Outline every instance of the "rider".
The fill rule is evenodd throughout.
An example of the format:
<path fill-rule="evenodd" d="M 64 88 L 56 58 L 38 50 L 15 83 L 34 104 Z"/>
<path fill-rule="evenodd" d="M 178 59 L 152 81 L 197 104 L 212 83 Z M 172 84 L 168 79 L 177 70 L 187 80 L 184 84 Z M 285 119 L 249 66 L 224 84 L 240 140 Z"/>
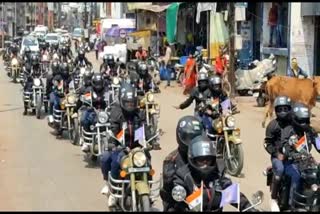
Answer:
<path fill-rule="evenodd" d="M 107 106 L 106 99 L 107 91 L 107 87 L 105 87 L 105 82 L 102 75 L 99 73 L 94 73 L 91 82 L 91 87 L 87 87 L 87 91 L 84 93 L 90 93 L 91 98 L 92 106 L 98 109 L 105 109 Z M 90 108 L 85 110 L 82 116 L 81 120 L 81 124 L 87 132 L 90 131 L 90 125 L 94 124 L 97 115 L 95 115 L 95 111 L 92 111 L 94 110 Z M 89 146 L 85 144 L 82 147 L 82 151 L 85 152 L 89 151 Z M 87 103 L 82 103 L 85 104 Z"/>
<path fill-rule="evenodd" d="M 138 65 L 138 73 L 141 81 L 139 86 L 139 90 L 142 90 L 144 94 L 145 93 L 148 92 L 151 88 L 153 83 L 152 82 L 152 77 L 148 72 L 147 64 L 144 62 L 140 62 Z"/>
<path fill-rule="evenodd" d="M 33 83 L 33 79 L 34 77 L 39 75 L 40 71 L 40 60 L 38 55 L 36 54 L 32 54 L 31 57 L 31 64 L 26 65 L 25 76 L 26 74 L 26 81 L 24 85 L 24 92 L 31 92 L 32 90 Z M 27 104 L 28 103 L 24 102 L 24 110 L 23 115 L 26 115 L 27 113 Z"/>
<path fill-rule="evenodd" d="M 74 64 L 75 67 L 79 65 L 89 66 L 92 67 L 92 63 L 85 57 L 85 51 L 82 49 L 80 49 L 78 53 L 78 55 L 75 59 Z"/>
<path fill-rule="evenodd" d="M 163 163 L 163 186 L 160 191 L 160 195 L 163 202 L 164 211 L 167 211 L 174 206 L 175 201 L 172 199 L 171 192 L 173 188 L 173 177 L 177 169 L 178 169 L 188 163 L 188 155 L 187 157 L 188 150 L 188 146 L 191 140 L 195 137 L 203 134 L 203 126 L 201 125 L 201 121 L 197 118 L 193 116 L 184 116 L 178 121 L 176 129 L 176 140 L 178 144 L 178 148 L 169 154 L 165 159 Z"/>
<path fill-rule="evenodd" d="M 204 96 L 207 94 L 209 94 L 207 90 L 208 90 L 208 74 L 204 72 L 200 72 L 198 75 L 198 86 L 193 88 L 190 94 L 190 95 L 185 102 L 184 102 L 178 106 L 174 106 L 174 108 L 178 109 L 182 109 L 182 110 L 190 106 L 195 99 L 196 104 L 195 107 L 195 115 L 198 116 L 198 110 L 199 104 L 207 99 L 208 98 Z"/>
<path fill-rule="evenodd" d="M 142 45 L 140 45 L 139 44 L 138 49 L 135 55 L 135 58 L 139 60 L 143 60 L 144 61 L 147 57 L 147 53 L 144 49 L 143 51 Z"/>
<path fill-rule="evenodd" d="M 121 86 L 119 93 L 119 102 L 115 103 L 111 108 L 110 115 L 110 125 L 112 133 L 116 136 L 124 130 L 124 137 L 125 147 L 129 147 L 129 150 L 139 146 L 138 140 L 135 140 L 135 131 L 141 127 L 145 123 L 145 131 L 146 139 L 148 139 L 150 135 L 150 131 L 146 124 L 145 116 L 142 111 L 138 108 L 138 99 L 136 89 L 131 84 L 124 82 Z M 107 182 L 109 170 L 113 178 L 117 178 L 119 175 L 120 163 L 121 157 L 125 156 L 126 149 L 118 143 L 115 139 L 110 139 L 109 144 L 109 149 L 103 155 L 101 161 L 101 168 L 104 180 Z M 109 207 L 114 205 L 115 199 L 110 195 L 108 199 L 108 205 Z M 107 185 L 102 189 L 101 193 L 108 195 L 109 190 Z M 151 157 L 147 152 L 147 156 L 150 161 Z M 157 146 L 156 142 L 153 146 Z"/>
<path fill-rule="evenodd" d="M 266 129 L 266 136 L 264 142 L 264 146 L 267 152 L 271 155 L 271 159 L 273 172 L 273 176 L 271 193 L 271 201 L 270 205 L 272 211 L 279 211 L 277 200 L 277 196 L 280 186 L 281 178 L 284 172 L 284 166 L 283 162 L 284 160 L 284 156 L 282 152 L 282 134 L 286 128 L 290 125 L 291 121 L 291 110 L 292 112 L 291 101 L 289 97 L 283 96 L 279 96 L 275 98 L 274 106 L 276 115 L 276 119 L 272 120 L 268 125 Z"/>
<path fill-rule="evenodd" d="M 223 199 L 222 195 L 222 191 L 232 185 L 232 181 L 224 175 L 224 171 L 220 171 L 218 165 L 216 156 L 217 156 L 215 145 L 205 136 L 198 136 L 192 139 L 188 148 L 188 163 L 177 169 L 173 179 L 174 186 L 183 186 L 187 193 L 187 196 L 191 195 L 194 191 L 196 187 L 200 188 L 203 181 L 203 190 L 202 201 L 203 211 L 209 212 L 212 211 L 222 211 L 224 207 L 220 207 L 220 203 Z M 240 211 L 250 207 L 251 205 L 247 198 L 240 192 Z M 185 211 L 188 205 L 184 202 L 176 202 L 170 211 Z M 239 207 L 234 203 L 230 204 L 235 207 Z M 250 211 L 257 211 L 254 209 L 250 209 Z"/>
<path fill-rule="evenodd" d="M 103 57 L 103 62 L 100 67 L 100 72 L 105 73 L 103 74 L 109 77 L 110 76 L 114 76 L 115 70 L 115 63 L 114 56 L 111 54 L 105 54 Z"/>
<path fill-rule="evenodd" d="M 68 60 L 72 60 L 72 55 L 70 55 L 70 52 L 69 52 L 67 47 L 64 45 L 61 47 L 61 53 L 59 57 L 59 60 L 62 62 L 68 62 Z"/>
<path fill-rule="evenodd" d="M 293 193 L 296 189 L 299 193 L 300 186 L 300 182 L 301 178 L 298 166 L 291 160 L 287 160 L 295 153 L 310 153 L 313 144 L 319 154 L 320 152 L 320 145 L 316 143 L 317 134 L 310 124 L 310 120 L 311 114 L 308 108 L 304 104 L 300 103 L 295 103 L 292 107 L 293 111 L 292 116 L 292 124 L 285 129 L 283 134 L 284 141 L 283 139 L 284 151 L 284 172 L 287 176 L 291 177 L 291 183 L 289 201 L 289 205 L 293 205 L 292 203 L 293 197 Z M 307 142 L 304 141 L 304 145 L 299 148 L 289 144 L 289 139 L 293 136 L 297 137 L 296 139 L 300 141 L 305 136 Z"/>
<path fill-rule="evenodd" d="M 57 129 L 55 130 L 57 131 L 56 135 L 57 139 L 61 139 L 63 130 L 61 128 L 58 124 L 54 124 L 53 115 L 54 108 L 55 109 L 60 110 L 61 98 L 62 98 L 68 93 L 68 89 L 69 81 L 70 81 L 68 69 L 65 63 L 59 65 L 53 73 L 52 79 L 53 85 L 50 95 L 50 108 L 49 124 L 50 126 L 55 125 L 56 125 Z"/>

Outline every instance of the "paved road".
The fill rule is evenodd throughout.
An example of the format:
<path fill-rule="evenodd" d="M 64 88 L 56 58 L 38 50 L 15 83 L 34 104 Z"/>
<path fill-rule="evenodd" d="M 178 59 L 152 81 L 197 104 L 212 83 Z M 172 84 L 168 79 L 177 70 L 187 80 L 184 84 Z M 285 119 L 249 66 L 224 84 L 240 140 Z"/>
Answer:
<path fill-rule="evenodd" d="M 99 193 L 104 183 L 99 167 L 92 166 L 84 160 L 84 156 L 79 147 L 70 144 L 68 140 L 57 140 L 51 133 L 52 129 L 48 127 L 46 118 L 38 120 L 33 116 L 22 116 L 23 106 L 20 85 L 11 83 L 3 71 L 2 65 L 0 65 L 0 116 L 1 120 L 0 129 L 0 210 L 21 211 L 21 210 L 36 211 L 42 210 L 47 211 L 103 211 L 107 210 L 106 198 Z M 263 147 L 264 129 L 260 128 L 263 109 L 254 107 L 254 103 L 246 102 L 238 102 L 241 113 L 236 116 L 237 124 L 240 128 L 245 156 L 245 162 L 242 177 L 231 179 L 241 184 L 241 191 L 250 197 L 256 190 L 262 190 L 266 196 L 264 203 L 259 207 L 268 211 L 269 194 L 262 171 L 271 163 Z M 160 128 L 164 129 L 164 134 L 161 138 L 162 151 L 152 152 L 152 161 L 155 168 L 157 178 L 162 170 L 162 161 L 167 154 L 176 148 L 175 131 L 177 121 L 184 115 L 192 114 L 192 107 L 184 111 L 176 110 L 171 107 L 186 99 L 181 94 L 181 88 L 177 87 L 162 89 L 162 93 L 156 96 L 161 104 Z M 155 205 L 161 210 L 161 203 L 160 198 Z M 91 53 L 89 60 L 96 62 Z M 94 62 L 94 67 L 98 68 L 99 64 Z M 235 210 L 229 207 L 225 210 Z"/>

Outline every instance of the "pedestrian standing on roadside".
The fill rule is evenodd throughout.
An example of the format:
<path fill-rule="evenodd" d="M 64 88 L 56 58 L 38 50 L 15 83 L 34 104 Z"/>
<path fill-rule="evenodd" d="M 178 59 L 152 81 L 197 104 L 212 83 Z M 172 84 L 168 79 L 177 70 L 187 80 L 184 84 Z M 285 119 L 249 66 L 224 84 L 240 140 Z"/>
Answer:
<path fill-rule="evenodd" d="M 171 62 L 170 58 L 171 60 L 172 51 L 170 46 L 168 42 L 169 41 L 165 41 L 165 46 L 166 50 L 165 48 L 164 64 L 166 72 L 167 82 L 167 86 L 166 84 L 165 88 L 169 86 L 170 86 L 171 74 L 171 68 L 170 70 L 169 66 Z"/>
<path fill-rule="evenodd" d="M 96 60 L 98 60 L 99 50 L 99 45 L 100 41 L 98 37 L 95 42 L 94 48 L 95 50 L 96 56 Z"/>
<path fill-rule="evenodd" d="M 270 27 L 269 42 L 269 47 L 273 47 L 273 35 L 277 33 L 276 30 L 277 30 L 278 14 L 278 5 L 277 7 L 276 3 L 272 2 L 272 6 L 270 10 L 269 11 L 269 18 L 268 23 Z"/>

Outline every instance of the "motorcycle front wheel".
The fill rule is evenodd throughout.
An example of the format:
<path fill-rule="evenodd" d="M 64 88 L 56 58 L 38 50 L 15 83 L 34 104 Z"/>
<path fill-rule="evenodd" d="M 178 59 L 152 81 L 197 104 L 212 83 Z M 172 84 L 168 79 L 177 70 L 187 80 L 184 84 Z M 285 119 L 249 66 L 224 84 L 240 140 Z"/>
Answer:
<path fill-rule="evenodd" d="M 151 207 L 150 202 L 149 195 L 144 195 L 140 196 L 140 203 L 141 211 L 144 212 L 149 212 L 151 211 Z"/>
<path fill-rule="evenodd" d="M 231 142 L 229 142 L 230 153 L 232 157 L 233 158 L 228 159 L 226 147 L 225 145 L 224 150 L 223 157 L 227 170 L 228 174 L 232 175 L 233 176 L 239 176 L 243 168 L 244 157 L 242 145 L 240 144 L 235 144 Z"/>
<path fill-rule="evenodd" d="M 42 104 L 41 97 L 42 96 L 38 95 L 36 97 L 36 115 L 37 119 L 40 119 L 41 115 L 41 110 Z"/>
<path fill-rule="evenodd" d="M 70 135 L 69 137 L 72 144 L 75 145 L 79 144 L 79 123 L 78 118 L 74 118 L 73 121 L 73 129 L 69 131 L 72 132 L 68 134 Z"/>

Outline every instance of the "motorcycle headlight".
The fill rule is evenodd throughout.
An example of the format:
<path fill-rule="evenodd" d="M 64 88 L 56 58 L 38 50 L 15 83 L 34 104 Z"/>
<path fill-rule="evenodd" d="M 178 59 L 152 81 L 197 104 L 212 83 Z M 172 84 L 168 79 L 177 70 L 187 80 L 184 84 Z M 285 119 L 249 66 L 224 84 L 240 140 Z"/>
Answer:
<path fill-rule="evenodd" d="M 38 86 L 37 87 L 41 85 L 41 83 L 40 79 L 37 79 L 37 78 L 33 80 L 33 81 L 34 86 Z"/>
<path fill-rule="evenodd" d="M 222 121 L 220 119 L 216 119 L 214 120 L 212 125 L 216 132 L 217 131 L 219 133 L 221 133 L 223 128 Z"/>
<path fill-rule="evenodd" d="M 186 199 L 186 193 L 187 195 L 185 188 L 179 185 L 175 186 L 172 190 L 172 197 L 175 201 L 180 202 L 184 201 L 185 197 Z"/>
<path fill-rule="evenodd" d="M 153 102 L 154 100 L 154 95 L 152 94 L 148 94 L 147 97 L 147 101 L 149 102 Z"/>
<path fill-rule="evenodd" d="M 113 77 L 113 83 L 114 85 L 118 85 L 120 81 L 119 78 L 115 77 L 114 79 Z"/>
<path fill-rule="evenodd" d="M 80 70 L 80 75 L 83 75 L 85 72 L 86 70 L 83 66 Z"/>
<path fill-rule="evenodd" d="M 316 192 L 318 189 L 319 188 L 317 184 L 315 184 L 311 185 L 311 187 L 312 191 Z"/>
<path fill-rule="evenodd" d="M 18 64 L 18 60 L 14 58 L 15 59 L 12 59 L 11 65 L 13 66 L 17 66 Z"/>
<path fill-rule="evenodd" d="M 69 102 L 67 103 L 73 104 L 77 101 L 76 100 L 75 96 L 68 96 L 67 101 Z"/>
<path fill-rule="evenodd" d="M 47 55 L 43 55 L 42 60 L 43 61 L 48 61 L 48 56 Z"/>
<path fill-rule="evenodd" d="M 98 119 L 99 123 L 103 124 L 107 122 L 108 120 L 108 116 L 106 112 L 100 112 L 98 115 Z"/>
<path fill-rule="evenodd" d="M 146 155 L 142 152 L 136 152 L 133 157 L 133 162 L 135 166 L 140 167 L 144 166 L 145 165 L 147 160 Z"/>
<path fill-rule="evenodd" d="M 232 127 L 236 126 L 235 125 L 235 118 L 232 116 L 228 116 L 226 119 L 226 125 L 231 128 Z"/>

